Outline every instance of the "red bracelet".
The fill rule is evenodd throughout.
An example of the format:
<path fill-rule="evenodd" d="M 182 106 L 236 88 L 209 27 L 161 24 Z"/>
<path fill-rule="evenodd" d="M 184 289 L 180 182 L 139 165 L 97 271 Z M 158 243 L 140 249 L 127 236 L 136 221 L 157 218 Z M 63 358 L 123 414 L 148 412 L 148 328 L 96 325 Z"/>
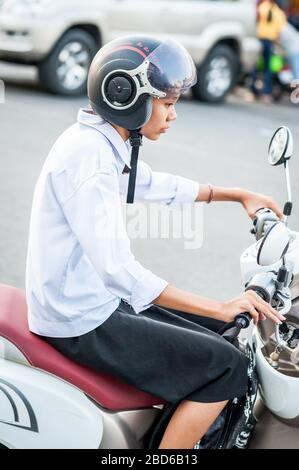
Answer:
<path fill-rule="evenodd" d="M 213 200 L 214 193 L 213 186 L 210 184 L 208 184 L 208 186 L 210 190 L 209 197 L 207 201 L 207 205 L 208 204 Z"/>

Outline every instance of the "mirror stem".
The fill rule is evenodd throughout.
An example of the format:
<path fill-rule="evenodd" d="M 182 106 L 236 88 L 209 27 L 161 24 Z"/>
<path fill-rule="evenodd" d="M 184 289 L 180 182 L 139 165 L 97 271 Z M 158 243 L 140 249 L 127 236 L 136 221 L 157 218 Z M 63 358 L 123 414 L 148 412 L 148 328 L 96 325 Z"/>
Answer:
<path fill-rule="evenodd" d="M 285 215 L 284 221 L 287 226 L 288 216 L 292 215 L 291 214 L 292 208 L 292 199 L 291 188 L 290 177 L 288 160 L 287 159 L 284 163 L 284 165 L 286 177 L 287 186 L 288 200 L 284 207 L 284 217 Z"/>

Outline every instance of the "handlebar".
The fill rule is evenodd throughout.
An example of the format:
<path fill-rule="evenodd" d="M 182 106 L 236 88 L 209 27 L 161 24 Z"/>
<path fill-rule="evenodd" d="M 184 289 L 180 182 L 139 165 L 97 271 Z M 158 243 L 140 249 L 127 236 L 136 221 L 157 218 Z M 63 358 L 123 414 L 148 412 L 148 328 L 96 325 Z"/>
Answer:
<path fill-rule="evenodd" d="M 261 238 L 262 238 L 265 233 L 267 227 L 268 229 L 270 225 L 271 225 L 279 220 L 278 216 L 270 209 L 268 208 L 260 208 L 260 209 L 256 211 L 255 216 L 253 220 L 253 228 L 251 229 L 251 233 L 254 234 L 257 241 Z"/>
<path fill-rule="evenodd" d="M 250 314 L 246 312 L 241 312 L 243 313 L 238 314 L 233 321 L 226 324 L 218 333 L 225 339 L 230 342 L 232 342 L 236 339 L 239 334 L 241 330 L 247 328 L 250 324 L 252 318 Z"/>
<path fill-rule="evenodd" d="M 251 315 L 247 312 L 244 312 L 237 314 L 233 321 L 228 323 L 218 332 L 222 337 L 232 343 L 239 334 L 242 329 L 248 328 L 252 320 Z M 261 292 L 255 290 L 254 286 L 248 286 L 246 290 L 250 289 L 255 291 L 261 297 L 263 297 Z"/>
<path fill-rule="evenodd" d="M 252 318 L 250 314 L 246 312 L 245 312 L 238 314 L 235 318 L 234 322 L 237 327 L 240 327 L 240 329 L 246 329 L 250 325 Z"/>

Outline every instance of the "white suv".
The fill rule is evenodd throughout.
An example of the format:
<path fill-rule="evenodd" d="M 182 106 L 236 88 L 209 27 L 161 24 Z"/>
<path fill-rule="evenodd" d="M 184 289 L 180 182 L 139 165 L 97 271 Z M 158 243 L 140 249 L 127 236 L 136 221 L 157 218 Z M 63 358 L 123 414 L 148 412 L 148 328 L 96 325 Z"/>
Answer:
<path fill-rule="evenodd" d="M 240 73 L 250 71 L 256 62 L 259 51 L 259 43 L 255 36 L 256 0 L 83 0 L 0 0 L 0 60 L 34 65 L 38 66 L 41 83 L 50 91 L 61 94 L 76 95 L 85 92 L 88 69 L 93 56 L 102 45 L 120 35 L 136 33 L 151 34 L 161 37 L 172 36 L 188 49 L 198 68 L 198 83 L 192 90 L 195 97 L 207 101 L 215 102 L 222 101 L 235 83 Z"/>

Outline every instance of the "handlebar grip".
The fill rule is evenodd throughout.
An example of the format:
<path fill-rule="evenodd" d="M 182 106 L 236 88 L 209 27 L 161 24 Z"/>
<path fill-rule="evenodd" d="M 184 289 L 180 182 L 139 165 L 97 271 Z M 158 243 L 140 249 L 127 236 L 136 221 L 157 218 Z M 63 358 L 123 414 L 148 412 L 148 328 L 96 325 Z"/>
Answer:
<path fill-rule="evenodd" d="M 247 312 L 243 312 L 243 313 L 238 314 L 233 321 L 227 324 L 220 330 L 218 332 L 222 337 L 230 342 L 233 342 L 235 338 L 239 335 L 241 329 L 243 329 L 247 328 L 250 324 L 252 318 L 251 317 Z"/>
<path fill-rule="evenodd" d="M 235 318 L 235 325 L 243 329 L 246 329 L 250 325 L 252 318 L 250 314 L 246 312 L 245 312 L 238 314 Z"/>
<path fill-rule="evenodd" d="M 253 228 L 251 229 L 251 233 L 255 235 L 256 240 L 259 240 L 264 235 L 265 229 L 265 224 L 268 223 L 274 223 L 278 221 L 278 217 L 274 212 L 273 210 L 265 207 L 260 207 L 255 213 L 253 219 Z"/>

